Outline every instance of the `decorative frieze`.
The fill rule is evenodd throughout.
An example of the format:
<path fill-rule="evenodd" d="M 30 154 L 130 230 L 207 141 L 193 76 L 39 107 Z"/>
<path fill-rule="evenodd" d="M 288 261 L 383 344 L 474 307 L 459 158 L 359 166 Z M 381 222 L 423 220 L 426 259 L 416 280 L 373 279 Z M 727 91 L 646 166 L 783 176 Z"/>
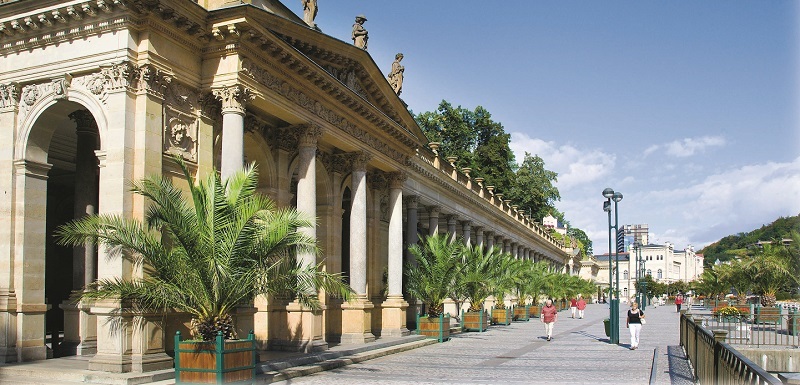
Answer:
<path fill-rule="evenodd" d="M 139 90 L 163 99 L 168 87 L 172 82 L 172 76 L 150 64 L 146 64 L 138 68 L 138 86 Z"/>
<path fill-rule="evenodd" d="M 356 74 L 354 70 L 350 69 L 340 69 L 335 67 L 331 65 L 327 65 L 323 67 L 323 68 L 334 77 L 344 84 L 348 88 L 363 98 L 367 100 L 367 95 L 363 88 L 359 82 Z"/>
<path fill-rule="evenodd" d="M 303 108 L 342 130 L 368 146 L 380 152 L 401 163 L 405 163 L 408 157 L 372 135 L 348 121 L 323 105 L 317 100 L 308 96 L 288 83 L 258 66 L 250 60 L 245 58 L 242 62 L 242 72 L 271 90 L 278 93 Z"/>

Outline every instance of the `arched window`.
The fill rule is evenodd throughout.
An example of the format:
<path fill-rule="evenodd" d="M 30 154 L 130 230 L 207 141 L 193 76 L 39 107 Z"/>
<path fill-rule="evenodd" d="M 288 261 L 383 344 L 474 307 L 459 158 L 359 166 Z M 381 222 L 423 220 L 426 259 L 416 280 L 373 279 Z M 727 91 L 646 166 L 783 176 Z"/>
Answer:
<path fill-rule="evenodd" d="M 627 299 L 628 295 L 628 288 L 624 288 L 623 293 L 624 297 L 626 297 Z"/>
<path fill-rule="evenodd" d="M 623 273 L 623 278 L 624 280 L 628 280 L 629 278 L 629 274 L 628 270 L 624 270 Z"/>
<path fill-rule="evenodd" d="M 661 269 L 660 268 L 657 272 L 657 278 L 659 279 L 663 278 L 663 273 Z"/>
<path fill-rule="evenodd" d="M 649 269 L 648 269 L 646 274 L 649 276 L 652 276 L 652 271 Z"/>

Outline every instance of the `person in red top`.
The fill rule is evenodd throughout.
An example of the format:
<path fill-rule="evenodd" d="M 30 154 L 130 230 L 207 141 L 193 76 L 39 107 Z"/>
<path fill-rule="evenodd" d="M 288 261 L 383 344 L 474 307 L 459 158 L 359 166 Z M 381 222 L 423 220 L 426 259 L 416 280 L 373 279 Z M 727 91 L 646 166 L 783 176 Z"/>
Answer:
<path fill-rule="evenodd" d="M 683 298 L 682 295 L 678 294 L 675 299 L 676 311 L 677 312 L 679 313 L 681 309 L 681 306 L 683 302 Z"/>
<path fill-rule="evenodd" d="M 553 306 L 552 300 L 548 299 L 545 305 L 541 310 L 540 319 L 545 325 L 545 332 L 547 337 L 547 341 L 552 341 L 552 334 L 555 322 L 557 321 L 557 310 L 555 306 Z"/>
<path fill-rule="evenodd" d="M 571 300 L 570 298 L 570 304 L 571 318 L 575 318 L 577 307 L 577 302 L 576 298 L 572 298 Z"/>
<path fill-rule="evenodd" d="M 585 300 L 579 294 L 578 300 L 576 305 L 580 319 L 583 319 L 584 315 L 584 311 L 586 307 L 587 304 Z"/>

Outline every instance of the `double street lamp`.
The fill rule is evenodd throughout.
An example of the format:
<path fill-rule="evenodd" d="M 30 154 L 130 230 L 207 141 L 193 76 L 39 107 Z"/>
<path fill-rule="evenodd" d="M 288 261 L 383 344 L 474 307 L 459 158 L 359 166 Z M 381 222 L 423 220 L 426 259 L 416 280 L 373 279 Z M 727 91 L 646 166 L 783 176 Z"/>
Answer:
<path fill-rule="evenodd" d="M 648 297 L 647 292 L 647 283 L 645 271 L 646 271 L 646 261 L 644 257 L 642 257 L 642 244 L 638 241 L 634 243 L 634 248 L 637 254 L 637 297 L 640 299 L 638 300 L 641 309 L 645 309 L 647 305 L 647 301 Z"/>
<path fill-rule="evenodd" d="M 609 300 L 610 343 L 615 344 L 619 344 L 619 305 L 620 301 L 619 296 L 620 291 L 619 278 L 619 257 L 617 251 L 612 242 L 612 234 L 616 234 L 618 230 L 618 210 L 617 206 L 618 202 L 622 200 L 623 196 L 620 192 L 615 192 L 612 188 L 607 188 L 601 193 L 606 200 L 603 205 L 603 210 L 608 213 L 609 239 Z M 611 221 L 611 203 L 612 199 L 614 203 L 614 222 L 613 227 Z M 615 268 L 613 267 L 611 257 L 613 249 L 614 254 Z M 616 283 L 614 286 L 614 277 Z"/>

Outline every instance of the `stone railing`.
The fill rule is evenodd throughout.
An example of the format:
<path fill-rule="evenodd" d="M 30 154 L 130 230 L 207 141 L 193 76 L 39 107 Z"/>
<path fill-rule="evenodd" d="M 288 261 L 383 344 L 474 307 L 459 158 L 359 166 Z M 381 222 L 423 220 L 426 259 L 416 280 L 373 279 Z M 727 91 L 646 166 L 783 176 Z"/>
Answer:
<path fill-rule="evenodd" d="M 517 221 L 542 238 L 566 251 L 566 247 L 563 241 L 555 239 L 545 227 L 539 223 L 535 222 L 531 217 L 518 209 L 518 206 L 512 204 L 510 200 L 503 200 L 503 194 L 494 191 L 494 186 L 485 186 L 483 177 L 474 178 L 470 175 L 472 171 L 470 168 L 464 168 L 460 170 L 455 165 L 457 158 L 452 156 L 442 160 L 439 154 L 439 149 L 440 143 L 436 142 L 430 142 L 429 149 L 419 149 L 416 154 L 422 161 L 431 165 L 464 187 L 485 200 Z"/>

